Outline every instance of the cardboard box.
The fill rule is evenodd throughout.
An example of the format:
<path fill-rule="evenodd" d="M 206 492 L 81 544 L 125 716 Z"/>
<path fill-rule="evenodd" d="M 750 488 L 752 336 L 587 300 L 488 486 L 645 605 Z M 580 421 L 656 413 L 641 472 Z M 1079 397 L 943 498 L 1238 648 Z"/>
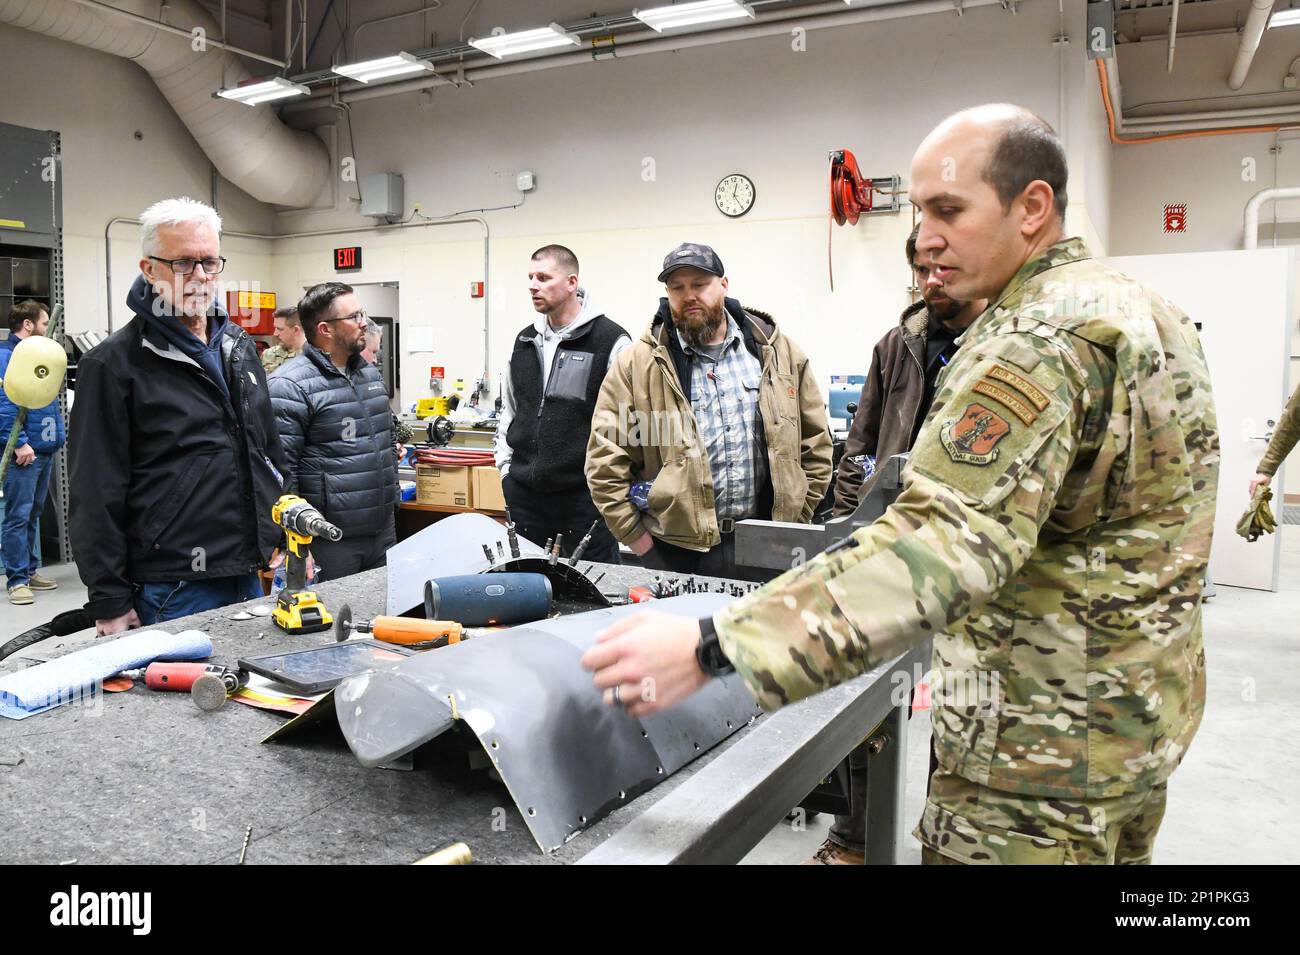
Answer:
<path fill-rule="evenodd" d="M 473 493 L 470 469 L 462 466 L 450 467 L 435 465 L 416 465 L 417 503 L 445 506 L 472 507 Z"/>
<path fill-rule="evenodd" d="M 502 476 L 497 468 L 490 466 L 473 467 L 473 497 L 475 509 L 481 511 L 504 512 L 506 505 L 502 485 Z"/>

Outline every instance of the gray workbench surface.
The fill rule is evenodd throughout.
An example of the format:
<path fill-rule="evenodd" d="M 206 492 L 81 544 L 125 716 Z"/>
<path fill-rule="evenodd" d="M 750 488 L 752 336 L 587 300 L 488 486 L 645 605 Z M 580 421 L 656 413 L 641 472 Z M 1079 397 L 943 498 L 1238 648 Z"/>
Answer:
<path fill-rule="evenodd" d="M 150 691 L 139 684 L 127 693 L 107 693 L 90 705 L 72 704 L 19 721 L 0 719 L 0 756 L 22 756 L 19 765 L 0 765 L 0 863 L 234 863 L 249 825 L 253 832 L 245 863 L 407 863 L 459 840 L 469 844 L 477 862 L 570 863 L 586 854 L 677 787 L 745 734 L 744 729 L 649 792 L 600 821 L 548 857 L 540 852 L 503 785 L 468 767 L 465 744 L 446 735 L 418 754 L 414 771 L 363 769 L 335 730 L 312 732 L 282 743 L 261 744 L 262 738 L 289 717 L 230 702 L 212 714 L 199 711 L 187 694 Z M 167 622 L 160 630 L 200 629 L 209 634 L 214 644 L 213 662 L 233 665 L 239 657 L 333 642 L 332 632 L 289 637 L 263 616 L 242 622 L 228 619 L 237 606 Z M 386 571 L 377 570 L 317 586 L 318 595 L 331 611 L 348 602 L 358 620 L 383 612 Z M 95 639 L 88 635 L 48 639 L 0 663 L 0 675 L 73 651 Z M 651 580 L 653 573 L 640 568 L 599 566 L 608 571 L 600 586 L 607 593 Z"/>

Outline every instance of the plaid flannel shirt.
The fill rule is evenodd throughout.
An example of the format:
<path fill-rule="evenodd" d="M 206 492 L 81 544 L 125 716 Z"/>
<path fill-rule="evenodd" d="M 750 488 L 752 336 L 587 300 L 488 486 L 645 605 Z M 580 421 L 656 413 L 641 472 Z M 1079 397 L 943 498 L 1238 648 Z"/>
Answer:
<path fill-rule="evenodd" d="M 757 494 L 767 470 L 767 461 L 757 453 L 763 423 L 759 407 L 762 362 L 747 349 L 735 320 L 728 314 L 728 323 L 721 353 L 717 360 L 691 346 L 677 332 L 679 342 L 690 362 L 692 411 L 708 455 L 715 497 L 715 511 L 719 520 L 752 518 L 757 506 Z"/>

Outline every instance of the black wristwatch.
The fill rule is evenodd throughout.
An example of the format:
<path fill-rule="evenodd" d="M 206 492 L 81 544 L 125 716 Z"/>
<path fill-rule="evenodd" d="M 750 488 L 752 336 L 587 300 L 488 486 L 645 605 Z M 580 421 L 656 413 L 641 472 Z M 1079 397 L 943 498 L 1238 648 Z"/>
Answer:
<path fill-rule="evenodd" d="M 712 617 L 704 617 L 699 620 L 701 637 L 696 649 L 696 658 L 701 670 L 709 677 L 721 677 L 733 672 L 735 668 L 721 648 Z"/>

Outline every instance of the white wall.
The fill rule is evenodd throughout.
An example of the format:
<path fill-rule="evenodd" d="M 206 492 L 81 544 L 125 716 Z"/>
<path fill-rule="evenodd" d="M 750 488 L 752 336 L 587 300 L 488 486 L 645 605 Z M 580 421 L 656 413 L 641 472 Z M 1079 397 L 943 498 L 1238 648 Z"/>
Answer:
<path fill-rule="evenodd" d="M 0 122 L 60 132 L 62 148 L 65 275 L 65 295 L 69 332 L 107 328 L 104 229 L 111 217 L 134 217 L 155 200 L 180 194 L 211 201 L 211 165 L 146 73 L 129 61 L 0 24 L 0 61 L 4 76 L 0 100 Z M 137 227 L 121 224 L 113 229 L 114 326 L 119 326 L 131 317 L 122 303 L 140 257 Z M 218 204 L 230 230 L 266 233 L 275 219 L 270 210 L 222 180 L 218 187 Z M 222 247 L 230 261 L 223 279 L 267 283 L 270 277 L 266 255 L 271 243 L 229 238 Z"/>
<path fill-rule="evenodd" d="M 1258 191 L 1275 186 L 1300 186 L 1300 139 L 1296 131 L 1286 131 L 1276 138 L 1280 150 L 1274 153 L 1275 135 L 1270 132 L 1195 137 L 1113 147 L 1111 192 L 1111 253 L 1118 255 L 1241 249 L 1243 245 L 1243 212 L 1248 201 Z M 1131 107 L 1177 97 L 1227 95 L 1226 77 L 1237 45 L 1233 35 L 1179 38 L 1174 75 L 1167 74 L 1165 46 L 1149 43 L 1120 47 L 1120 71 L 1126 101 Z M 1285 30 L 1267 31 L 1243 92 L 1252 93 L 1281 88 L 1280 80 L 1295 52 Z M 1260 212 L 1259 246 L 1273 245 L 1275 219 L 1278 245 L 1300 244 L 1300 201 L 1265 205 Z M 1165 234 L 1162 211 L 1167 203 L 1187 203 L 1187 232 Z M 1289 468 L 1285 493 L 1300 496 L 1300 467 Z M 1300 386 L 1300 359 L 1292 359 L 1289 390 Z M 1293 355 L 1300 349 L 1300 336 L 1292 335 Z M 1293 330 L 1300 325 L 1300 311 L 1293 318 Z M 1243 328 L 1249 328 L 1249 315 L 1242 316 Z M 1131 92 L 1140 87 L 1141 97 Z"/>
<path fill-rule="evenodd" d="M 1067 231 L 1084 236 L 1095 256 L 1107 255 L 1111 248 L 1111 202 L 1112 154 L 1117 147 L 1111 145 L 1106 115 L 1095 64 L 1077 55 L 1069 61 L 1067 108 L 1067 145 L 1071 153 L 1071 178 L 1069 193 L 1071 209 L 1079 218 L 1067 218 Z M 1072 45 L 1083 43 L 1081 33 Z"/>
<path fill-rule="evenodd" d="M 1110 243 L 1108 145 L 1092 67 L 1084 60 L 1083 0 L 1067 2 L 1065 24 L 1075 41 L 1061 49 L 1051 42 L 1061 27 L 1055 2 L 1026 0 L 1015 15 L 993 7 L 808 32 L 802 53 L 784 36 L 602 62 L 353 104 L 354 146 L 342 139 L 362 174 L 392 170 L 405 175 L 407 210 L 416 202 L 430 215 L 516 203 L 515 173 L 531 168 L 540 186 L 518 209 L 489 212 L 491 266 L 485 270 L 482 229 L 477 224 L 263 242 L 226 236 L 227 278 L 269 286 L 287 302 L 313 282 L 334 278 L 331 250 L 343 244 L 361 244 L 365 269 L 348 282 L 398 282 L 404 343 L 420 325 L 432 333 L 432 351 L 403 355 L 403 400 L 426 394 L 429 364 L 471 381 L 482 372 L 486 316 L 493 376 L 501 371 L 516 331 L 533 317 L 524 287 L 529 252 L 553 240 L 573 246 L 583 263 L 583 279 L 608 314 L 639 335 L 663 291 L 655 279 L 664 253 L 684 239 L 713 243 L 728 266 L 734 295 L 768 312 L 807 350 L 819 379 L 864 368 L 872 346 L 910 300 L 902 244 L 913 223 L 910 209 L 833 230 L 836 291 L 827 283 L 827 153 L 840 146 L 853 149 L 867 175 L 907 174 L 912 151 L 925 133 L 947 113 L 980 102 L 1011 100 L 1035 110 L 1062 129 L 1073 172 L 1067 225 L 1104 253 Z M 103 229 L 110 216 L 131 216 L 163 194 L 209 195 L 209 164 L 143 72 L 129 62 L 10 28 L 0 28 L 0 58 L 14 75 L 43 77 L 38 93 L 0 100 L 0 119 L 64 133 L 70 327 L 104 327 Z M 300 214 L 272 212 L 223 183 L 219 202 L 230 230 L 285 233 L 364 226 L 341 181 L 339 210 Z M 727 220 L 712 205 L 715 182 L 730 172 L 743 172 L 757 183 L 757 205 L 743 220 Z M 124 225 L 113 232 L 114 301 L 120 301 L 137 267 L 137 230 Z M 475 280 L 488 282 L 490 309 L 468 295 Z M 318 112 L 290 120 L 306 126 L 335 120 Z M 128 318 L 115 304 L 115 324 Z"/>
<path fill-rule="evenodd" d="M 486 279 L 489 285 L 491 373 L 501 371 L 516 333 L 533 315 L 525 290 L 528 255 L 541 244 L 556 241 L 571 246 L 582 261 L 582 277 L 609 316 L 639 335 L 663 292 L 655 278 L 664 254 L 682 240 L 713 243 L 728 267 L 733 291 L 743 302 L 771 312 L 806 350 L 820 379 L 865 368 L 873 343 L 895 322 L 909 298 L 903 243 L 913 223 L 910 210 L 834 230 L 835 292 L 827 280 L 827 155 L 832 148 L 850 147 L 867 175 L 907 174 L 912 152 L 927 131 L 952 110 L 997 99 L 1022 103 L 1058 124 L 1064 78 L 1067 146 L 1075 175 L 1068 224 L 1106 251 L 1109 176 L 1100 102 L 1083 54 L 1082 2 L 1067 3 L 1067 25 L 1077 39 L 1061 53 L 1050 41 L 1059 28 L 1056 4 L 1030 0 L 1013 16 L 996 7 L 808 32 L 806 52 L 794 52 L 788 36 L 587 64 L 422 94 L 414 93 L 355 103 L 351 109 L 359 173 L 392 171 L 404 174 L 407 209 L 417 202 L 430 215 L 517 202 L 515 173 L 534 170 L 540 187 L 518 209 L 486 213 L 492 232 L 490 273 L 483 275 L 481 229 L 463 226 L 276 243 L 273 275 L 280 287 L 333 277 L 330 252 L 338 244 L 362 244 L 365 270 L 348 281 L 399 281 L 404 345 L 414 324 L 432 328 L 434 351 L 403 357 L 403 401 L 426 394 L 428 364 L 446 365 L 449 378 L 475 378 L 482 370 L 482 303 L 469 298 L 469 283 Z M 735 171 L 756 181 L 757 205 L 743 220 L 729 221 L 713 207 L 715 182 Z M 355 226 L 359 218 L 345 212 L 279 216 L 282 228 L 300 230 Z M 647 158 L 654 161 L 654 178 L 643 177 Z M 990 63 L 1012 63 L 1016 68 L 991 70 Z"/>

